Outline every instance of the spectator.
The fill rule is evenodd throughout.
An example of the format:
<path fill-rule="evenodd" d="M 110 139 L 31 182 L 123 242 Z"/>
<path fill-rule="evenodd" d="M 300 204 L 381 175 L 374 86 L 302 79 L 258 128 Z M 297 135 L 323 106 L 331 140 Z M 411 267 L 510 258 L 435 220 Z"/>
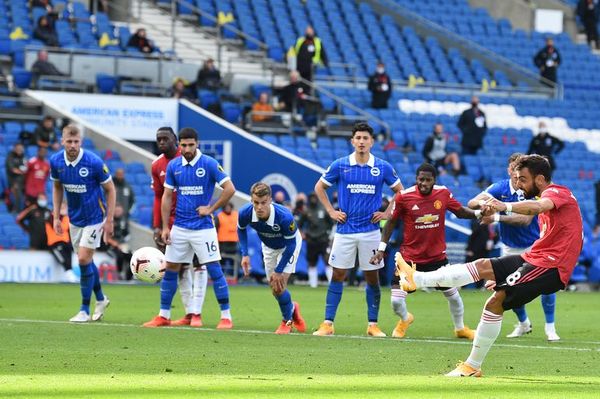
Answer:
<path fill-rule="evenodd" d="M 333 222 L 319 201 L 315 193 L 310 193 L 308 197 L 308 203 L 298 222 L 298 226 L 307 245 L 307 251 L 306 256 L 308 264 L 308 277 L 310 287 L 316 288 L 318 284 L 318 277 L 317 264 L 320 256 L 327 266 L 328 261 L 327 257 L 328 255 L 329 239 L 333 225 Z"/>
<path fill-rule="evenodd" d="M 225 205 L 215 219 L 215 224 L 220 252 L 226 256 L 224 257 L 237 257 L 238 253 L 238 246 L 239 240 L 237 232 L 238 213 L 234 208 L 234 204 L 230 202 Z"/>
<path fill-rule="evenodd" d="M 597 26 L 600 14 L 600 7 L 598 4 L 598 0 L 579 0 L 577 8 L 577 14 L 583 24 L 587 40 L 588 45 L 591 45 L 592 40 L 596 49 L 600 48 L 598 41 L 598 33 Z"/>
<path fill-rule="evenodd" d="M 557 69 L 561 62 L 561 58 L 559 52 L 554 46 L 552 38 L 546 38 L 546 46 L 539 51 L 534 58 L 534 63 L 539 69 L 542 77 L 551 81 L 552 82 L 557 83 Z"/>
<path fill-rule="evenodd" d="M 52 7 L 49 0 L 32 0 L 31 2 L 31 6 L 32 8 L 37 7 L 43 8 L 50 12 L 52 11 Z"/>
<path fill-rule="evenodd" d="M 45 50 L 39 50 L 37 59 L 31 67 L 31 71 L 35 80 L 39 79 L 40 76 L 64 76 L 64 74 L 59 71 L 54 64 L 48 61 L 48 52 Z"/>
<path fill-rule="evenodd" d="M 298 221 L 300 217 L 305 211 L 308 198 L 307 197 L 305 193 L 301 192 L 299 192 L 296 196 L 294 202 L 294 208 L 292 209 L 292 213 L 296 222 L 298 222 Z"/>
<path fill-rule="evenodd" d="M 186 99 L 193 102 L 197 102 L 197 97 L 192 87 L 182 78 L 178 77 L 175 80 L 170 90 L 171 97 L 179 99 Z"/>
<path fill-rule="evenodd" d="M 446 149 L 447 145 L 447 136 L 443 130 L 443 125 L 437 122 L 434 126 L 433 134 L 427 138 L 422 151 L 425 161 L 435 166 L 442 175 L 446 170 L 446 165 L 451 164 L 452 166 L 452 172 L 455 176 L 459 174 L 461 169 L 460 159 L 457 153 L 455 152 L 448 153 Z"/>
<path fill-rule="evenodd" d="M 536 154 L 544 156 L 548 159 L 551 169 L 555 170 L 556 167 L 553 155 L 560 153 L 563 150 L 565 145 L 563 141 L 551 135 L 550 134 L 544 121 L 539 121 L 538 135 L 532 138 L 527 154 Z"/>
<path fill-rule="evenodd" d="M 287 112 L 296 112 L 300 102 L 307 96 L 306 86 L 298 81 L 299 73 L 296 71 L 290 71 L 290 80 L 289 84 L 282 88 L 279 95 L 279 103 L 276 110 L 281 110 Z"/>
<path fill-rule="evenodd" d="M 383 62 L 379 61 L 377 65 L 375 73 L 369 77 L 368 90 L 372 92 L 372 98 L 371 107 L 377 109 L 388 109 L 388 101 L 392 92 L 392 81 L 385 71 L 385 68 Z"/>
<path fill-rule="evenodd" d="M 27 169 L 27 167 L 24 155 L 24 146 L 20 143 L 16 143 L 11 151 L 8 155 L 5 162 L 8 183 L 12 197 L 11 204 L 11 212 L 20 212 L 23 206 L 22 201 L 23 201 L 24 185 L 25 176 Z"/>
<path fill-rule="evenodd" d="M 39 124 L 34 133 L 34 140 L 37 145 L 41 147 L 50 147 L 54 150 L 58 150 L 60 148 L 60 144 L 57 138 L 55 126 L 55 121 L 53 117 L 49 116 L 45 116 L 41 123 Z"/>
<path fill-rule="evenodd" d="M 46 185 L 50 172 L 50 165 L 47 159 L 47 153 L 48 151 L 46 147 L 38 147 L 37 155 L 28 160 L 26 166 L 27 167 L 24 180 L 25 190 L 25 200 L 27 205 L 35 203 L 41 194 L 46 195 Z"/>
<path fill-rule="evenodd" d="M 145 28 L 138 28 L 135 34 L 131 36 L 127 44 L 127 47 L 132 47 L 136 48 L 143 53 L 149 54 L 155 51 L 155 49 L 153 45 L 149 39 L 147 39 L 146 32 Z"/>
<path fill-rule="evenodd" d="M 115 206 L 114 217 L 114 229 L 113 236 L 109 238 L 105 244 L 107 253 L 115 258 L 117 269 L 122 278 L 129 280 L 133 278 L 129 265 L 132 254 L 130 247 L 128 243 L 130 238 L 128 216 L 124 207 L 117 201 Z"/>
<path fill-rule="evenodd" d="M 462 113 L 457 124 L 462 133 L 462 139 L 461 143 L 463 155 L 475 155 L 478 150 L 482 148 L 483 139 L 487 131 L 486 115 L 479 109 L 479 100 L 477 96 L 473 96 L 471 100 L 471 107 Z"/>
<path fill-rule="evenodd" d="M 282 191 L 277 191 L 273 196 L 273 202 L 280 205 L 284 206 L 289 209 L 291 210 L 291 206 L 290 206 L 289 202 L 286 201 L 286 197 L 284 192 Z"/>
<path fill-rule="evenodd" d="M 123 217 L 127 223 L 128 222 L 130 213 L 134 207 L 135 201 L 135 195 L 133 190 L 131 186 L 125 179 L 125 173 L 124 169 L 120 168 L 115 171 L 113 181 L 115 186 L 116 194 L 116 203 L 119 204 L 123 207 L 124 213 Z"/>
<path fill-rule="evenodd" d="M 45 222 L 45 230 L 47 238 L 47 246 L 52 255 L 56 260 L 64 269 L 64 282 L 79 283 L 80 279 L 74 273 L 72 269 L 72 258 L 73 250 L 70 243 L 69 228 L 69 219 L 67 213 L 66 201 L 62 203 L 60 211 L 60 217 L 62 229 L 62 234 L 57 234 L 53 227 L 53 219 L 52 214 Z"/>
<path fill-rule="evenodd" d="M 263 114 L 259 114 L 262 112 L 274 112 L 274 108 L 269 102 L 268 93 L 262 92 L 259 97 L 258 101 L 252 105 L 252 122 L 264 122 L 269 121 L 273 119 L 273 115 Z M 256 115 L 255 112 L 259 112 Z"/>
<path fill-rule="evenodd" d="M 47 248 L 46 223 L 51 217 L 51 212 L 47 207 L 47 198 L 45 194 L 40 194 L 36 201 L 20 212 L 17 216 L 16 220 L 20 227 L 28 233 L 30 237 L 30 249 L 42 250 Z"/>
<path fill-rule="evenodd" d="M 56 32 L 51 22 L 47 16 L 41 16 L 38 20 L 37 25 L 33 33 L 33 37 L 41 41 L 46 45 L 52 47 L 59 47 L 59 44 Z"/>
<path fill-rule="evenodd" d="M 294 47 L 297 63 L 296 65 L 301 77 L 311 82 L 313 78 L 313 66 L 321 64 L 328 67 L 328 62 L 326 52 L 322 45 L 321 39 L 315 36 L 314 30 L 312 26 L 307 26 L 304 37 L 298 38 Z"/>
<path fill-rule="evenodd" d="M 206 89 L 215 91 L 221 88 L 222 84 L 221 76 L 219 70 L 215 67 L 213 59 L 209 58 L 204 63 L 202 67 L 198 72 L 196 81 L 196 85 L 198 89 Z"/>

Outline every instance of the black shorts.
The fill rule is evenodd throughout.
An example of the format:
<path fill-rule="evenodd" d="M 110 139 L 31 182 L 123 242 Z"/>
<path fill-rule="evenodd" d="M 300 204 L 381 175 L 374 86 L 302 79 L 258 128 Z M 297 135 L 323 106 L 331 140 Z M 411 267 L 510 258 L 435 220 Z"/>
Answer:
<path fill-rule="evenodd" d="M 420 272 L 431 272 L 437 270 L 442 267 L 448 265 L 448 259 L 444 259 L 436 262 L 427 263 L 423 264 L 416 264 L 416 270 Z M 392 286 L 400 284 L 398 275 L 397 277 L 395 272 L 392 281 Z M 436 290 L 444 291 L 450 288 L 439 287 L 435 287 Z"/>
<path fill-rule="evenodd" d="M 561 281 L 558 269 L 554 268 L 544 268 L 535 266 L 528 263 L 519 255 L 511 255 L 498 258 L 490 258 L 496 281 L 495 291 L 501 290 L 505 291 L 506 297 L 503 302 L 503 306 L 504 310 L 514 309 L 523 306 L 542 294 L 546 295 L 554 293 L 565 288 L 564 283 Z"/>
<path fill-rule="evenodd" d="M 307 242 L 307 252 L 306 256 L 308 264 L 312 266 L 317 264 L 320 255 L 322 257 L 325 263 L 328 263 L 327 257 L 328 253 L 328 241 L 318 242 Z"/>

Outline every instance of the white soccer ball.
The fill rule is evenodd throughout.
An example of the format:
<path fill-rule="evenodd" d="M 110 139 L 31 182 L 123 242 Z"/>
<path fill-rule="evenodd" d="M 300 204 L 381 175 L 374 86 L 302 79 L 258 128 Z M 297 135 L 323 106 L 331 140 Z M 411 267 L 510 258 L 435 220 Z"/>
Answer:
<path fill-rule="evenodd" d="M 165 256 L 161 251 L 153 247 L 142 247 L 135 251 L 132 255 L 130 266 L 133 276 L 138 280 L 151 283 L 159 282 L 163 277 L 166 266 Z"/>

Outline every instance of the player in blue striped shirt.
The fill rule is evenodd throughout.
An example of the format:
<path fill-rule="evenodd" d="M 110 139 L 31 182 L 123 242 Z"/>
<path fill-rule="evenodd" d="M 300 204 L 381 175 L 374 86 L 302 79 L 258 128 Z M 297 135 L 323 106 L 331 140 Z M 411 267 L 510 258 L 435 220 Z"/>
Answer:
<path fill-rule="evenodd" d="M 304 332 L 306 328 L 305 323 L 300 313 L 300 307 L 298 303 L 292 301 L 291 296 L 287 288 L 287 283 L 290 276 L 295 270 L 302 244 L 302 239 L 290 210 L 280 204 L 272 204 L 272 194 L 270 186 L 259 181 L 250 188 L 251 202 L 240 209 L 238 217 L 238 233 L 242 258 L 241 264 L 245 275 L 248 276 L 250 267 L 250 258 L 248 254 L 248 247 L 247 226 L 251 227 L 257 232 L 262 244 L 263 262 L 273 295 L 278 301 L 282 315 L 282 322 L 275 332 L 277 334 L 289 334 L 293 327 L 300 332 Z"/>
<path fill-rule="evenodd" d="M 540 233 L 537 216 L 523 215 L 503 212 L 481 218 L 483 223 L 500 222 L 500 237 L 502 244 L 502 256 L 513 255 L 519 255 L 528 251 L 535 241 L 540 238 Z M 516 188 L 518 180 L 514 168 L 518 159 L 522 154 L 516 153 L 510 156 L 508 160 L 508 169 L 509 179 L 505 179 L 491 185 L 484 191 L 468 202 L 468 206 L 477 210 L 490 196 L 504 202 L 517 202 L 525 200 L 522 190 Z M 548 341 L 556 341 L 560 340 L 555 327 L 555 311 L 556 293 L 541 296 L 541 301 L 546 320 L 545 331 Z M 519 321 L 515 328 L 507 337 L 514 338 L 522 336 L 531 332 L 532 327 L 524 306 L 513 309 Z"/>
<path fill-rule="evenodd" d="M 183 128 L 179 133 L 181 155 L 171 160 L 167 166 L 163 197 L 161 203 L 162 225 L 162 239 L 167 245 L 165 254 L 166 262 L 166 270 L 161 285 L 161 301 L 159 315 L 143 325 L 147 327 L 158 327 L 170 325 L 170 313 L 172 300 L 177 290 L 178 275 L 182 263 L 190 263 L 195 252 L 200 265 L 205 265 L 213 283 L 213 288 L 221 309 L 221 319 L 216 328 L 221 329 L 229 329 L 233 327 L 230 311 L 228 286 L 219 262 L 221 258 L 218 243 L 217 234 L 213 221 L 212 213 L 227 203 L 235 192 L 235 188 L 229 177 L 215 159 L 201 153 L 198 149 L 198 133 L 192 128 Z M 169 219 L 171 212 L 172 196 L 175 189 L 177 193 L 174 226 L 169 229 Z M 216 183 L 223 189 L 215 203 L 210 204 Z"/>
<path fill-rule="evenodd" d="M 385 338 L 385 334 L 380 330 L 377 324 L 381 293 L 379 283 L 378 270 L 383 267 L 383 262 L 372 266 L 370 259 L 380 247 L 380 237 L 379 222 L 386 217 L 385 212 L 379 212 L 382 202 L 382 190 L 385 183 L 398 193 L 403 187 L 393 167 L 387 162 L 372 155 L 370 151 L 374 143 L 374 135 L 372 127 L 365 123 L 358 123 L 353 126 L 351 142 L 355 152 L 346 157 L 335 160 L 327 169 L 315 186 L 315 192 L 332 219 L 338 223 L 330 254 L 329 263 L 333 269 L 333 275 L 329 285 L 326 300 L 325 319 L 314 335 L 334 335 L 333 322 L 342 296 L 343 284 L 348 270 L 355 266 L 357 254 L 359 267 L 363 270 L 366 282 L 366 298 L 368 309 L 368 322 L 367 335 Z M 325 190 L 337 183 L 339 210 L 334 209 Z"/>
<path fill-rule="evenodd" d="M 52 156 L 50 161 L 53 184 L 53 228 L 59 234 L 63 233 L 60 221 L 60 209 L 66 191 L 71 240 L 74 250 L 77 254 L 81 273 L 80 280 L 82 303 L 79 312 L 69 320 L 73 322 L 90 322 L 90 305 L 92 290 L 96 297 L 96 304 L 91 320 L 96 321 L 101 319 L 110 301 L 102 292 L 98 270 L 93 261 L 94 252 L 100 245 L 102 234 L 106 243 L 112 235 L 116 193 L 108 168 L 98 156 L 81 148 L 82 136 L 76 125 L 68 125 L 63 129 L 62 140 L 63 150 Z"/>

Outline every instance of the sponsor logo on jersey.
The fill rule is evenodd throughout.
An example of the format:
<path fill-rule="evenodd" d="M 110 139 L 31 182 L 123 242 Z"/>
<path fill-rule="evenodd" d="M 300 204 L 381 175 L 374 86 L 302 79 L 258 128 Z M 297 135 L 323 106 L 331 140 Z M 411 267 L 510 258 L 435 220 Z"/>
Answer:
<path fill-rule="evenodd" d="M 87 192 L 86 185 L 84 184 L 78 185 L 80 184 L 63 184 L 63 186 L 67 192 L 78 193 L 83 193 Z"/>
<path fill-rule="evenodd" d="M 102 169 L 105 174 L 109 174 L 109 169 L 107 165 L 105 164 L 103 164 L 103 168 Z"/>
<path fill-rule="evenodd" d="M 195 173 L 197 177 L 201 178 L 205 176 L 206 172 L 204 168 L 200 168 L 196 169 Z"/>
<path fill-rule="evenodd" d="M 375 194 L 376 189 L 375 185 L 369 184 L 348 184 L 346 187 L 349 192 L 353 194 L 361 193 L 364 194 Z"/>
<path fill-rule="evenodd" d="M 416 203 L 411 209 L 414 210 L 419 210 L 420 209 Z"/>
<path fill-rule="evenodd" d="M 182 186 L 178 188 L 178 190 L 179 194 L 184 195 L 203 195 L 204 191 L 203 186 Z"/>
<path fill-rule="evenodd" d="M 370 171 L 371 175 L 375 177 L 379 176 L 381 173 L 380 169 L 376 167 L 372 167 Z"/>
<path fill-rule="evenodd" d="M 79 171 L 79 174 L 80 176 L 85 178 L 86 177 L 89 175 L 89 171 L 86 167 L 82 167 Z"/>
<path fill-rule="evenodd" d="M 434 203 L 434 208 L 438 210 L 442 208 L 442 202 L 440 200 L 436 200 Z"/>
<path fill-rule="evenodd" d="M 427 214 L 420 217 L 418 217 L 415 221 L 415 229 L 428 229 L 435 228 L 439 227 L 439 215 L 429 214 Z"/>
<path fill-rule="evenodd" d="M 289 227 L 290 232 L 291 231 L 294 231 L 296 228 L 295 222 L 293 221 L 292 221 Z"/>
<path fill-rule="evenodd" d="M 280 226 L 278 224 L 274 224 L 272 228 L 274 232 L 275 231 L 277 232 L 280 231 Z"/>

